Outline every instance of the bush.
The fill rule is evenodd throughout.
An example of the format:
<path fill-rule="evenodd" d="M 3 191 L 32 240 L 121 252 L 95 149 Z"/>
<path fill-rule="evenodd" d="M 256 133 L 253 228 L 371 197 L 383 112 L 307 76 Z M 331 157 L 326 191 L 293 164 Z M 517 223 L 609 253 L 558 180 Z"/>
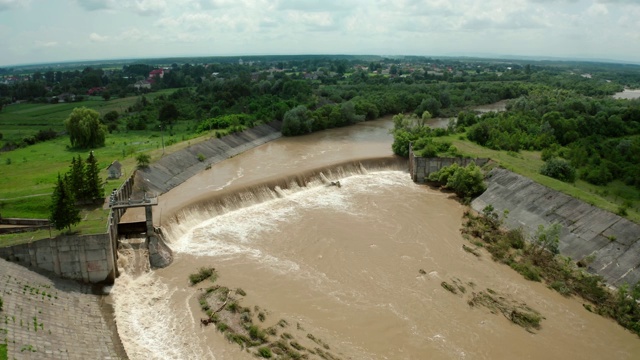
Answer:
<path fill-rule="evenodd" d="M 205 280 L 206 279 L 210 279 L 214 283 L 217 278 L 217 274 L 215 270 L 215 268 L 209 267 L 210 268 L 202 267 L 197 271 L 199 272 L 189 275 L 189 279 L 192 285 L 194 285 Z"/>
<path fill-rule="evenodd" d="M 576 180 L 576 171 L 574 167 L 570 165 L 570 163 L 565 160 L 557 158 L 551 158 L 544 163 L 539 172 L 542 174 L 565 182 L 572 183 Z"/>
<path fill-rule="evenodd" d="M 148 154 L 141 153 L 136 156 L 136 159 L 138 168 L 147 168 L 150 163 L 151 158 L 149 154 Z"/>
<path fill-rule="evenodd" d="M 258 355 L 264 358 L 270 358 L 272 357 L 272 353 L 269 347 L 262 347 L 258 349 Z"/>
<path fill-rule="evenodd" d="M 429 179 L 431 181 L 435 181 L 444 184 L 445 188 L 451 189 L 461 198 L 468 198 L 480 194 L 486 189 L 486 185 L 484 183 L 484 177 L 479 167 L 478 167 L 472 162 L 466 167 L 461 167 L 455 163 L 450 166 L 444 167 L 437 172 L 430 174 Z"/>

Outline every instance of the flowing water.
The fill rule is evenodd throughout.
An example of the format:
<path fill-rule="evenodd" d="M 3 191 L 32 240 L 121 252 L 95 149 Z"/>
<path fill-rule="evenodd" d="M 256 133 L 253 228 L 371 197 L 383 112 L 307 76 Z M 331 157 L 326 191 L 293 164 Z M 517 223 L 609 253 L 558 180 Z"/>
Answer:
<path fill-rule="evenodd" d="M 640 340 L 611 321 L 586 311 L 578 300 L 563 297 L 539 283 L 527 281 L 507 266 L 494 263 L 485 252 L 478 258 L 462 249 L 467 242 L 460 236 L 461 219 L 465 208 L 445 193 L 411 182 L 403 164 L 390 159 L 360 160 L 390 156 L 389 120 L 327 131 L 298 138 L 277 140 L 217 165 L 160 198 L 168 204 L 162 222 L 176 259 L 168 268 L 134 274 L 126 272 L 118 278 L 112 292 L 119 332 L 131 359 L 250 359 L 254 356 L 229 343 L 211 326 L 201 327 L 197 287 L 188 287 L 187 276 L 202 266 L 214 266 L 219 273 L 219 284 L 247 291 L 241 305 L 266 310 L 265 328 L 283 319 L 292 324 L 285 330 L 308 341 L 303 346 L 314 347 L 305 335 L 310 334 L 328 344 L 333 354 L 343 359 L 629 359 L 640 358 Z M 468 306 L 471 293 L 488 289 L 528 305 L 543 314 L 542 329 L 532 334 L 484 308 Z M 464 283 L 467 293 L 454 295 L 441 287 L 442 281 Z M 330 181 L 340 180 L 340 187 L 329 185 Z"/>
<path fill-rule="evenodd" d="M 624 89 L 624 91 L 614 94 L 613 97 L 617 99 L 636 99 L 640 98 L 640 89 Z"/>

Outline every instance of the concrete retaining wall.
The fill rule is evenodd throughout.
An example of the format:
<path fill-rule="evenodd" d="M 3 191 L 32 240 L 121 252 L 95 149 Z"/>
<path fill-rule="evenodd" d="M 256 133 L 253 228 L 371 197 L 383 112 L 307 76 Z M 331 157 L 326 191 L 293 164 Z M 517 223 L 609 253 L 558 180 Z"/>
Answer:
<path fill-rule="evenodd" d="M 45 239 L 25 244 L 17 245 L 10 247 L 0 248 L 0 257 L 24 266 L 38 268 L 50 271 L 64 278 L 77 280 L 92 283 L 96 283 L 108 280 L 113 276 L 114 264 L 113 251 L 110 234 L 106 234 L 75 236 L 67 236 L 50 239 Z"/>
<path fill-rule="evenodd" d="M 441 157 L 431 158 L 419 157 L 414 155 L 411 144 L 410 146 L 409 159 L 409 170 L 412 180 L 417 183 L 424 183 L 430 174 L 439 170 L 444 167 L 453 165 L 455 163 L 461 166 L 465 167 L 472 162 L 479 166 L 482 166 L 490 160 L 486 158 L 471 159 L 469 158 L 439 158 Z"/>
<path fill-rule="evenodd" d="M 268 124 L 260 125 L 242 132 L 233 134 L 217 139 L 213 139 L 193 145 L 181 151 L 168 155 L 146 168 L 137 172 L 143 182 L 145 191 L 160 194 L 164 193 L 186 181 L 191 177 L 202 171 L 207 167 L 282 136 L 280 131 L 281 123 L 277 121 Z M 205 158 L 203 162 L 198 159 L 199 155 Z"/>
<path fill-rule="evenodd" d="M 50 222 L 48 219 L 38 219 L 16 218 L 0 218 L 0 224 L 7 225 L 13 225 L 36 226 L 48 226 Z"/>
<path fill-rule="evenodd" d="M 501 214 L 505 209 L 510 211 L 505 224 L 510 228 L 522 227 L 528 234 L 533 235 L 540 224 L 547 226 L 555 222 L 559 223 L 563 226 L 559 248 L 562 255 L 569 256 L 576 262 L 592 255 L 596 258 L 587 269 L 604 277 L 607 283 L 614 286 L 619 286 L 625 283 L 634 284 L 640 280 L 640 226 L 621 217 L 541 185 L 527 178 L 503 169 L 497 168 L 488 173 L 487 181 L 488 189 L 472 203 L 473 210 L 480 211 L 487 205 L 491 205 Z"/>

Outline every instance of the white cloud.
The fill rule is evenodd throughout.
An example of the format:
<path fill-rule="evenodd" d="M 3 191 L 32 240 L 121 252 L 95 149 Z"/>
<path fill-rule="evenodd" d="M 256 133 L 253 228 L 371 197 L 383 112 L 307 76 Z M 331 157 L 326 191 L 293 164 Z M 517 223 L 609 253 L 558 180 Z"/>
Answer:
<path fill-rule="evenodd" d="M 31 0 L 0 0 L 0 11 L 5 11 L 13 9 L 15 9 L 28 6 L 30 4 Z"/>
<path fill-rule="evenodd" d="M 103 36 L 96 33 L 91 33 L 89 36 L 90 41 L 95 42 L 104 42 L 108 40 L 110 38 L 107 36 Z"/>
<path fill-rule="evenodd" d="M 36 41 L 35 44 L 36 47 L 41 48 L 50 48 L 58 46 L 58 42 L 54 41 L 47 41 L 49 42 L 43 41 Z"/>
<path fill-rule="evenodd" d="M 165 10 L 167 5 L 164 0 L 136 0 L 134 4 L 131 5 L 136 12 L 140 15 L 145 16 L 155 15 L 163 13 Z"/>
<path fill-rule="evenodd" d="M 115 0 L 76 0 L 79 6 L 89 11 L 104 10 L 112 9 L 116 8 L 116 4 Z"/>
<path fill-rule="evenodd" d="M 590 6 L 587 10 L 587 13 L 592 16 L 603 16 L 608 14 L 609 12 L 607 6 L 603 4 L 594 3 L 594 4 Z"/>

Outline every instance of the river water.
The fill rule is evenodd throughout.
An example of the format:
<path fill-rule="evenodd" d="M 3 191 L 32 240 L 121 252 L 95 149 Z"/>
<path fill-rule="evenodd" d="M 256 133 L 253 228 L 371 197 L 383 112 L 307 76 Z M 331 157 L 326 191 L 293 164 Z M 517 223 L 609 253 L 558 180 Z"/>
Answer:
<path fill-rule="evenodd" d="M 614 94 L 613 97 L 617 99 L 636 99 L 640 98 L 640 89 L 624 89 L 624 91 Z"/>
<path fill-rule="evenodd" d="M 202 266 L 213 266 L 219 271 L 219 284 L 244 290 L 247 294 L 241 305 L 261 308 L 268 314 L 263 326 L 271 326 L 284 318 L 290 325 L 287 331 L 301 338 L 303 346 L 314 347 L 305 334 L 310 334 L 328 344 L 333 355 L 345 359 L 639 359 L 640 340 L 608 319 L 587 312 L 578 300 L 563 297 L 539 283 L 527 281 L 505 265 L 495 264 L 485 252 L 478 258 L 464 251 L 461 245 L 468 244 L 459 233 L 464 207 L 446 193 L 411 182 L 403 164 L 390 159 L 390 119 L 385 119 L 294 138 L 279 139 L 225 161 L 160 197 L 166 209 L 161 221 L 175 255 L 175 262 L 167 268 L 138 274 L 124 273 L 116 282 L 110 296 L 115 305 L 116 319 L 122 341 L 131 359 L 253 359 L 253 355 L 228 342 L 212 327 L 201 327 L 197 288 L 188 286 L 187 276 Z M 488 289 L 529 306 L 543 314 L 542 328 L 533 334 L 486 309 L 467 305 L 471 293 Z M 467 293 L 454 295 L 441 287 L 442 281 L 464 283 Z M 326 181 L 340 181 L 341 187 L 328 186 Z"/>

